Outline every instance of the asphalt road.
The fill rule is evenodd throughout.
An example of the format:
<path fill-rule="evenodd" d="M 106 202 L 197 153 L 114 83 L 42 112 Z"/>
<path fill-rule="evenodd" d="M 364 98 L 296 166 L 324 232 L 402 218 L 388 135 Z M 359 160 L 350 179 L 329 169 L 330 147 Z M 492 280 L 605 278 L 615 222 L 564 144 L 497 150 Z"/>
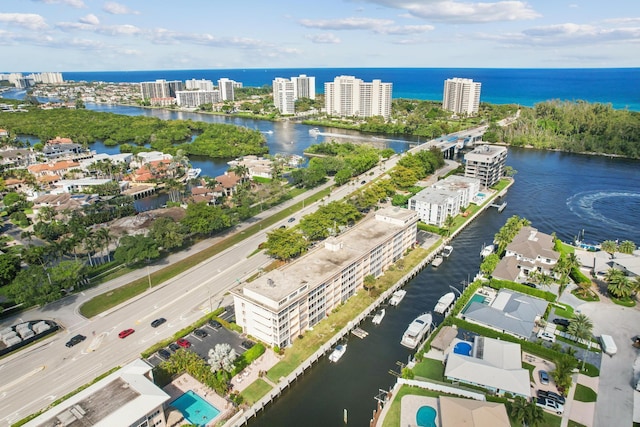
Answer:
<path fill-rule="evenodd" d="M 260 243 L 266 240 L 266 232 L 283 225 L 291 226 L 305 215 L 316 210 L 320 204 L 341 199 L 359 188 L 362 180 L 369 182 L 394 166 L 402 155 L 396 155 L 372 170 L 354 179 L 353 183 L 334 189 L 328 197 L 297 212 L 292 211 L 291 205 L 310 196 L 308 192 L 291 201 L 265 212 L 253 221 L 265 218 L 278 211 L 290 209 L 295 222 L 290 224 L 286 219 L 246 239 L 233 247 L 178 276 L 117 307 L 88 320 L 79 314 L 79 307 L 93 296 L 107 292 L 196 252 L 227 236 L 207 240 L 178 254 L 174 254 L 159 264 L 129 274 L 82 293 L 2 321 L 0 328 L 31 319 L 52 319 L 61 324 L 66 330 L 33 346 L 0 360 L 0 425 L 9 425 L 45 407 L 54 400 L 87 383 L 115 366 L 121 366 L 136 358 L 148 347 L 192 323 L 222 303 L 225 293 L 254 272 L 270 263 L 271 259 L 262 253 L 251 255 Z M 77 334 L 88 336 L 86 340 L 70 349 L 65 346 L 68 339 Z M 149 323 L 157 317 L 165 317 L 168 322 L 157 328 L 152 328 Z M 133 327 L 136 332 L 124 339 L 118 339 L 118 332 Z M 443 174 L 458 166 L 449 160 L 446 167 L 438 173 Z M 230 232 L 242 232 L 249 224 L 243 224 Z M 410 151 L 429 149 L 429 143 L 414 148 Z M 331 181 L 315 191 L 331 185 Z"/>

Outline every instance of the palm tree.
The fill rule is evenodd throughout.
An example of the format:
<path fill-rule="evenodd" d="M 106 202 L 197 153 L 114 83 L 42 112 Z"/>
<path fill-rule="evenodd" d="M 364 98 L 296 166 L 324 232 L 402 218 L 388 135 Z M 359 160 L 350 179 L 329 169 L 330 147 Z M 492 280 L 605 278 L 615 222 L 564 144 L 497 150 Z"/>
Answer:
<path fill-rule="evenodd" d="M 632 254 L 634 250 L 635 252 L 636 246 L 634 242 L 629 240 L 624 240 L 626 241 L 621 242 L 618 248 L 619 252 L 627 254 Z"/>
<path fill-rule="evenodd" d="M 563 394 L 568 391 L 572 383 L 572 379 L 571 375 L 573 370 L 576 366 L 576 360 L 569 356 L 564 355 L 557 358 L 555 361 L 556 368 L 551 372 L 551 374 L 559 391 Z"/>
<path fill-rule="evenodd" d="M 527 416 L 527 409 L 528 403 L 522 396 L 516 396 L 513 402 L 509 402 L 508 407 L 509 405 L 509 414 L 512 419 L 521 424 L 525 423 L 525 419 Z"/>
<path fill-rule="evenodd" d="M 102 249 L 100 250 L 106 251 L 108 261 L 111 261 L 110 256 L 109 245 L 113 238 L 113 236 L 110 232 L 108 228 L 104 227 L 97 230 L 95 234 L 96 244 Z"/>
<path fill-rule="evenodd" d="M 601 249 L 611 255 L 617 251 L 618 249 L 618 244 L 614 241 L 610 240 L 606 240 L 601 243 Z"/>
<path fill-rule="evenodd" d="M 527 426 L 531 427 L 535 427 L 539 425 L 544 422 L 545 418 L 544 417 L 544 413 L 543 409 L 536 404 L 534 400 L 527 405 L 526 410 L 525 422 Z"/>
<path fill-rule="evenodd" d="M 446 234 L 447 236 L 450 235 L 451 231 L 451 229 L 455 224 L 455 219 L 453 216 L 449 215 L 448 215 L 445 220 L 444 222 L 444 226 L 446 230 Z"/>
<path fill-rule="evenodd" d="M 612 296 L 616 298 L 626 298 L 630 297 L 633 292 L 633 286 L 631 282 L 627 276 L 620 270 L 610 268 L 605 275 L 605 280 L 608 284 L 607 289 Z"/>
<path fill-rule="evenodd" d="M 585 354 L 583 358 L 582 368 L 584 369 L 584 365 L 586 357 L 590 349 L 592 335 L 593 323 L 585 314 L 579 313 L 572 318 L 571 322 L 568 327 L 567 332 L 577 338 L 587 341 L 587 349 Z"/>

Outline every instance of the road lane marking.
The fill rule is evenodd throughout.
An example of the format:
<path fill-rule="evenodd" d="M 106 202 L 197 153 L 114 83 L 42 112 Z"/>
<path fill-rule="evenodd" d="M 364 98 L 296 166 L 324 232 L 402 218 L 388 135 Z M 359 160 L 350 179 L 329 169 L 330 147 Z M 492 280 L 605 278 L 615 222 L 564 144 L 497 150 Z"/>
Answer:
<path fill-rule="evenodd" d="M 43 366 L 38 367 L 22 376 L 14 380 L 9 383 L 0 386 L 0 391 L 2 391 L 10 388 L 28 378 L 32 376 L 45 369 L 46 365 L 41 365 Z"/>

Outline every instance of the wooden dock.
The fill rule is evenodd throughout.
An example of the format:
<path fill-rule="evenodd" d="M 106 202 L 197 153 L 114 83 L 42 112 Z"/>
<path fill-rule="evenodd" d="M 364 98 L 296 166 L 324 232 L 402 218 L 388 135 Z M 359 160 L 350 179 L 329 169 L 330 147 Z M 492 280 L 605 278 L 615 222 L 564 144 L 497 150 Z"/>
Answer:
<path fill-rule="evenodd" d="M 505 201 L 500 204 L 494 203 L 488 206 L 497 208 L 498 212 L 500 212 L 500 213 L 506 208 L 507 204 L 507 202 Z"/>
<path fill-rule="evenodd" d="M 351 331 L 351 333 L 357 337 L 362 339 L 368 336 L 368 332 L 367 332 L 362 329 L 358 327 Z"/>

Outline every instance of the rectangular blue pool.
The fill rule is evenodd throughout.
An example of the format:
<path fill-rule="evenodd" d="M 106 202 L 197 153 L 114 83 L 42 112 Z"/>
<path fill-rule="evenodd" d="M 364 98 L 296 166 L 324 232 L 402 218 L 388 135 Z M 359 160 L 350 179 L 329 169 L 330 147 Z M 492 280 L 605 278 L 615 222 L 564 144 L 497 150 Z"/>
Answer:
<path fill-rule="evenodd" d="M 220 411 L 193 391 L 189 390 L 169 404 L 180 411 L 188 422 L 194 425 L 201 426 L 207 426 L 213 419 L 219 415 Z"/>

